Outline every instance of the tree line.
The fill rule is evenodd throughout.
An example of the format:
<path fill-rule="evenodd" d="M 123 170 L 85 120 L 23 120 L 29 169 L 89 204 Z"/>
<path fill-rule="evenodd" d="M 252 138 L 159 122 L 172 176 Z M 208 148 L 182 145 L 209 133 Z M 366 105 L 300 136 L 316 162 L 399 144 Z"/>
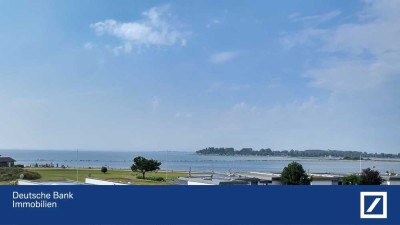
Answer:
<path fill-rule="evenodd" d="M 313 177 L 308 175 L 305 171 L 300 163 L 296 162 L 292 162 L 287 165 L 283 170 L 281 174 L 281 183 L 284 185 L 310 185 L 311 181 L 312 181 Z M 378 185 L 382 184 L 384 180 L 380 175 L 379 171 L 370 169 L 372 168 L 367 168 L 362 170 L 361 174 L 353 174 L 345 176 L 341 180 L 343 185 Z"/>
<path fill-rule="evenodd" d="M 396 154 L 376 153 L 370 153 L 358 151 L 329 150 L 294 150 L 290 150 L 274 151 L 269 148 L 257 150 L 253 150 L 252 148 L 243 148 L 239 150 L 235 150 L 233 147 L 227 148 L 223 147 L 219 148 L 213 147 L 210 147 L 196 151 L 197 154 L 210 155 L 222 155 L 231 156 L 235 155 L 258 156 L 280 156 L 303 157 L 325 157 L 329 156 L 334 157 L 339 157 L 352 160 L 360 158 L 360 155 L 363 159 L 368 158 L 400 158 L 400 153 Z"/>

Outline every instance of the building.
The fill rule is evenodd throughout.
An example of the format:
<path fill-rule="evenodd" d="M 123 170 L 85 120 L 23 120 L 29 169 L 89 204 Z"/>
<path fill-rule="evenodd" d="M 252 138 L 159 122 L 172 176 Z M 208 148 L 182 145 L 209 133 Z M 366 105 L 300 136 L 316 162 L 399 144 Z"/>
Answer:
<path fill-rule="evenodd" d="M 252 185 L 281 185 L 280 176 L 280 174 L 272 173 L 252 172 L 241 172 L 236 174 L 239 178 L 237 179 L 244 180 L 253 180 Z"/>
<path fill-rule="evenodd" d="M 128 184 L 104 180 L 93 178 L 85 178 L 85 183 L 69 180 L 33 180 L 35 181 L 20 179 L 18 181 L 18 185 L 130 185 Z"/>
<path fill-rule="evenodd" d="M 0 167 L 12 167 L 14 166 L 14 162 L 17 160 L 12 159 L 14 158 L 6 157 L 0 157 Z"/>
<path fill-rule="evenodd" d="M 130 185 L 127 183 L 118 182 L 105 180 L 100 179 L 87 177 L 86 179 L 85 177 L 85 184 L 96 185 Z"/>
<path fill-rule="evenodd" d="M 182 183 L 180 184 L 187 185 L 250 185 L 251 183 L 247 181 L 237 180 L 231 180 L 215 178 L 211 179 L 203 178 L 178 178 Z"/>
<path fill-rule="evenodd" d="M 19 181 L 18 179 L 18 185 L 84 185 L 84 183 L 74 181 L 66 180 L 48 180 L 50 181 L 42 180 L 33 181 L 20 179 Z"/>
<path fill-rule="evenodd" d="M 185 177 L 179 177 L 175 182 L 175 184 L 184 185 L 250 185 L 251 183 L 252 182 L 242 180 L 238 180 L 236 176 L 224 174 L 218 174 L 212 173 L 214 174 L 196 174 L 195 176 Z"/>
<path fill-rule="evenodd" d="M 202 174 L 196 174 L 196 176 L 185 177 L 181 177 L 176 180 L 174 184 L 185 185 L 280 185 L 280 177 L 274 174 L 260 173 L 255 173 L 249 172 L 251 173 L 236 173 L 224 174 L 220 173 L 206 174 L 200 175 Z"/>
<path fill-rule="evenodd" d="M 311 185 L 342 185 L 342 180 L 341 182 L 342 177 L 336 176 L 312 176 L 312 180 L 310 184 Z"/>
<path fill-rule="evenodd" d="M 385 176 L 387 177 L 383 177 L 383 181 L 384 180 L 382 184 L 383 185 L 400 185 L 400 176 Z"/>
<path fill-rule="evenodd" d="M 237 172 L 239 173 L 221 174 L 213 174 L 213 177 L 209 174 L 194 177 L 184 178 L 179 178 L 174 184 L 187 185 L 247 185 L 282 185 L 281 180 L 280 174 L 274 173 L 248 172 Z M 342 176 L 335 174 L 309 174 L 312 178 L 311 185 L 342 185 Z M 397 178 L 391 177 L 391 180 L 387 183 L 391 185 L 398 184 L 395 182 L 400 182 L 400 177 Z"/>

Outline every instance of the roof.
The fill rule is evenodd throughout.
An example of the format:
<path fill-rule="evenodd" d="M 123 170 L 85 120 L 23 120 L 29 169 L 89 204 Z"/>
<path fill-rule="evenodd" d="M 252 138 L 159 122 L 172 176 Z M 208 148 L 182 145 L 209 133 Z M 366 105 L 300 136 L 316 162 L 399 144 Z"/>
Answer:
<path fill-rule="evenodd" d="M 22 181 L 26 183 L 30 183 L 36 185 L 87 185 L 87 184 L 70 180 L 37 180 L 33 181 L 29 180 L 21 180 L 21 179 L 18 181 Z"/>
<path fill-rule="evenodd" d="M 179 178 L 182 180 L 186 180 L 188 182 L 193 182 L 206 184 L 217 185 L 219 184 L 220 180 L 216 179 L 211 180 L 210 178 L 206 179 L 200 178 Z"/>
<path fill-rule="evenodd" d="M 235 174 L 238 175 L 240 179 L 243 178 L 252 178 L 261 180 L 272 181 L 279 181 L 280 179 L 280 175 L 272 173 L 267 173 L 249 172 L 242 172 Z"/>
<path fill-rule="evenodd" d="M 261 179 L 252 177 L 240 177 L 242 178 L 238 178 L 237 180 L 247 182 L 257 182 L 261 181 Z"/>
<path fill-rule="evenodd" d="M 386 176 L 388 177 L 383 177 L 383 179 L 390 181 L 400 181 L 400 176 Z"/>
<path fill-rule="evenodd" d="M 0 162 L 14 162 L 17 160 L 12 159 L 14 158 L 6 157 L 0 157 Z"/>
<path fill-rule="evenodd" d="M 231 181 L 222 181 L 218 184 L 221 185 L 248 185 L 249 183 L 245 181 L 235 180 Z"/>
<path fill-rule="evenodd" d="M 179 177 L 179 184 L 188 184 L 188 182 L 194 182 L 203 184 L 216 185 L 240 185 L 249 184 L 249 182 L 247 181 L 232 179 L 230 179 L 216 176 L 218 177 L 216 178 L 211 179 L 210 177 L 206 178 L 202 178 L 194 177 L 196 178 Z"/>
<path fill-rule="evenodd" d="M 335 177 L 319 176 L 320 177 L 316 176 L 312 176 L 312 181 L 339 181 L 340 179 L 340 177 Z"/>

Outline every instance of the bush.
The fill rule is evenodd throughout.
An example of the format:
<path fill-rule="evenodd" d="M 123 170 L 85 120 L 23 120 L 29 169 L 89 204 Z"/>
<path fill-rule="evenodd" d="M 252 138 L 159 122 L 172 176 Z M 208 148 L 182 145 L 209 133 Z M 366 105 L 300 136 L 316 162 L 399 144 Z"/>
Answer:
<path fill-rule="evenodd" d="M 360 178 L 361 176 L 361 180 L 360 184 L 363 185 L 380 185 L 383 181 L 382 177 L 380 175 L 379 171 L 370 169 L 371 168 L 365 168 L 367 169 L 363 169 Z"/>
<path fill-rule="evenodd" d="M 14 167 L 19 168 L 24 168 L 24 165 L 16 164 L 18 165 L 14 165 Z"/>
<path fill-rule="evenodd" d="M 3 167 L 5 168 L 0 168 L 0 181 L 10 181 L 14 180 L 19 179 L 20 174 L 24 173 L 23 172 L 23 169 L 14 167 Z"/>
<path fill-rule="evenodd" d="M 26 170 L 16 167 L 8 167 L 4 168 L 0 168 L 0 181 L 10 181 L 20 179 L 21 174 L 25 175 L 24 176 L 24 179 L 31 180 L 40 179 L 41 177 L 41 175 L 39 173 Z"/>
<path fill-rule="evenodd" d="M 105 174 L 108 170 L 107 167 L 103 166 L 102 168 L 101 166 L 101 172 Z"/>
<path fill-rule="evenodd" d="M 24 177 L 23 179 L 29 180 L 33 180 L 40 179 L 41 177 L 41 175 L 39 173 L 31 171 L 25 170 L 23 173 Z"/>
<path fill-rule="evenodd" d="M 350 174 L 352 175 L 348 175 L 342 178 L 343 185 L 359 185 L 361 182 L 361 178 L 360 176 L 355 174 Z"/>
<path fill-rule="evenodd" d="M 137 175 L 136 178 L 139 179 L 155 181 L 162 182 L 160 181 L 164 181 L 166 180 L 162 177 L 147 177 L 144 179 L 143 178 L 143 176 L 141 175 Z"/>

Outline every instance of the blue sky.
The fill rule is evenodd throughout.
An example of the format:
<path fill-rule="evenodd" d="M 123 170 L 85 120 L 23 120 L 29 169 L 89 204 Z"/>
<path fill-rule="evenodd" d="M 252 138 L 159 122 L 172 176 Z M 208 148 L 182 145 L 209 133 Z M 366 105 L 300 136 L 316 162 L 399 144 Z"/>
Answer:
<path fill-rule="evenodd" d="M 95 1 L 4 1 L 0 2 L 0 112 L 0 148 L 31 149 L 168 150 L 197 150 L 208 146 L 243 147 L 282 149 L 334 149 L 399 153 L 400 135 L 400 38 L 400 2 L 396 1 L 252 1 Z"/>

